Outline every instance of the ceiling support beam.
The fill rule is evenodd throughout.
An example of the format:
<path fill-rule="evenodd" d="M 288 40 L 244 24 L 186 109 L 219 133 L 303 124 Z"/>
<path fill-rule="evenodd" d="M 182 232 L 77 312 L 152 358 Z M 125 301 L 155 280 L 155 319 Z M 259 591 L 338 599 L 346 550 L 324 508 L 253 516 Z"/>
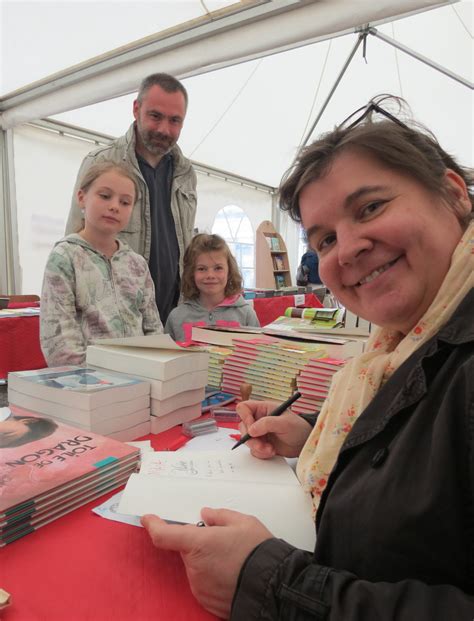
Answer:
<path fill-rule="evenodd" d="M 449 4 L 456 0 L 379 0 L 375 3 L 371 0 L 275 0 L 271 2 L 255 3 L 229 7 L 229 11 L 213 13 L 138 41 L 60 72 L 9 94 L 0 100 L 0 127 L 6 128 L 138 91 L 141 78 L 155 72 L 157 67 L 180 78 L 186 78 L 346 34 L 365 24 L 376 26 L 382 23 Z"/>
<path fill-rule="evenodd" d="M 20 294 L 19 263 L 16 210 L 15 188 L 13 166 L 13 131 L 0 131 L 0 293 L 9 294 Z"/>
<path fill-rule="evenodd" d="M 334 83 L 319 112 L 307 133 L 302 143 L 301 147 L 306 146 L 325 110 L 344 75 L 361 43 L 367 38 L 367 30 L 365 30 L 360 33 L 356 42 Z"/>
<path fill-rule="evenodd" d="M 441 73 L 453 80 L 458 82 L 472 90 L 474 89 L 474 83 L 465 78 L 462 77 L 439 64 L 423 55 L 400 43 L 394 39 L 383 34 L 375 28 L 372 27 L 368 29 L 368 33 L 401 51 Z"/>
<path fill-rule="evenodd" d="M 87 141 L 97 146 L 110 145 L 117 137 L 89 130 L 85 130 L 79 127 L 55 120 L 51 119 L 41 119 L 43 120 L 29 122 L 29 125 L 58 134 L 72 137 Z M 206 165 L 193 160 L 192 163 L 195 170 L 205 175 L 215 177 L 270 194 L 274 194 L 277 190 L 275 187 L 261 183 L 252 179 Z"/>

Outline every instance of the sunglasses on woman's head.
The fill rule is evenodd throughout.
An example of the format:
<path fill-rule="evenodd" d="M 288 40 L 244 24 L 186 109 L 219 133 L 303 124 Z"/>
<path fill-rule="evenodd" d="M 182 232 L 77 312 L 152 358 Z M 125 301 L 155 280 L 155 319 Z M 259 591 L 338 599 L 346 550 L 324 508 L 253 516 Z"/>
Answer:
<path fill-rule="evenodd" d="M 369 104 L 358 109 L 343 121 L 339 126 L 340 129 L 349 130 L 353 128 L 363 121 L 371 112 L 376 112 L 384 116 L 404 129 L 410 129 L 404 123 L 376 103 L 371 101 Z"/>

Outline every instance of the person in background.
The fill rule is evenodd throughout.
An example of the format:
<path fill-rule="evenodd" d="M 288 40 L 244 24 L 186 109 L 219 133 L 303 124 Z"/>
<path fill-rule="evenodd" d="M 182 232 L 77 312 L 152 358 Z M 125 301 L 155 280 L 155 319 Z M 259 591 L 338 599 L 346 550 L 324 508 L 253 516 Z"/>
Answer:
<path fill-rule="evenodd" d="M 253 308 L 242 298 L 242 278 L 236 261 L 224 239 L 217 235 L 198 234 L 192 240 L 185 253 L 183 274 L 182 291 L 184 302 L 172 311 L 165 325 L 165 332 L 170 334 L 175 341 L 190 341 L 192 337 L 192 326 L 207 326 L 211 325 L 232 327 L 243 326 L 259 327 L 259 322 Z"/>
<path fill-rule="evenodd" d="M 172 76 L 164 73 L 156 73 L 145 78 L 142 82 L 136 99 L 133 103 L 134 121 L 125 135 L 115 140 L 109 145 L 95 150 L 88 154 L 81 165 L 73 195 L 72 205 L 66 228 L 66 234 L 77 232 L 81 222 L 80 207 L 76 197 L 80 181 L 92 164 L 106 160 L 128 163 L 138 179 L 139 189 L 136 206 L 128 225 L 120 233 L 119 238 L 147 260 L 155 286 L 156 300 L 162 323 L 166 322 L 169 313 L 178 303 L 184 251 L 192 238 L 197 204 L 196 175 L 190 161 L 185 158 L 177 144 L 187 111 L 188 95 L 182 83 Z"/>
<path fill-rule="evenodd" d="M 58 242 L 50 253 L 45 270 L 41 299 L 40 326 L 40 344 L 49 367 L 68 364 L 79 365 L 85 362 L 87 345 L 98 339 L 162 333 L 162 326 L 156 306 L 154 285 L 145 259 L 130 248 L 117 234 L 128 225 L 138 193 L 137 180 L 127 164 L 103 161 L 90 167 L 81 181 L 77 196 L 84 217 L 78 233 L 69 235 Z"/>
<path fill-rule="evenodd" d="M 304 552 L 275 537 L 256 518 L 228 510 L 204 508 L 201 513 L 207 527 L 169 525 L 152 515 L 141 518 L 156 547 L 180 552 L 193 593 L 203 606 L 221 618 L 237 620 L 418 621 L 472 620 L 474 611 L 474 275 L 473 172 L 460 166 L 426 130 L 402 122 L 376 99 L 350 119 L 303 150 L 280 189 L 281 207 L 305 227 L 309 243 L 318 253 L 321 279 L 348 309 L 378 326 L 369 338 L 364 353 L 351 359 L 334 377 L 327 400 L 314 424 L 288 411 L 279 417 L 267 416 L 272 406 L 269 402 L 248 401 L 237 406 L 245 429 L 253 438 L 247 443 L 255 457 L 299 456 L 297 471 L 301 484 L 312 496 L 317 534 L 315 553 Z"/>
<path fill-rule="evenodd" d="M 297 285 L 318 284 L 322 284 L 318 269 L 319 261 L 317 253 L 308 247 L 307 251 L 302 255 L 299 267 L 297 273 Z"/>

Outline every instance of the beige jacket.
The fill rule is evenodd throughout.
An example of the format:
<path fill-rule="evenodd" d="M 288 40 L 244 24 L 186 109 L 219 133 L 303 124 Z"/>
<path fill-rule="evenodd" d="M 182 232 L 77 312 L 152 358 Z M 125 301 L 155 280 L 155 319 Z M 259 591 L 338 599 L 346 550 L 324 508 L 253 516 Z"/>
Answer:
<path fill-rule="evenodd" d="M 120 137 L 108 146 L 98 148 L 87 155 L 84 159 L 79 171 L 74 190 L 71 208 L 66 227 L 66 234 L 77 233 L 82 227 L 81 211 L 77 202 L 77 193 L 80 181 L 86 172 L 94 163 L 109 160 L 120 162 L 124 161 L 130 165 L 136 174 L 140 187 L 140 194 L 127 228 L 118 234 L 119 238 L 126 242 L 133 250 L 144 257 L 148 263 L 150 254 L 151 234 L 151 227 L 150 206 L 148 188 L 139 168 L 135 151 L 135 123 L 132 124 L 126 134 Z M 197 182 L 196 175 L 191 163 L 182 153 L 176 144 L 171 151 L 174 161 L 174 173 L 171 191 L 171 209 L 175 224 L 176 232 L 180 253 L 180 275 L 182 271 L 182 266 L 184 251 L 192 238 L 196 212 L 197 202 L 196 186 Z"/>

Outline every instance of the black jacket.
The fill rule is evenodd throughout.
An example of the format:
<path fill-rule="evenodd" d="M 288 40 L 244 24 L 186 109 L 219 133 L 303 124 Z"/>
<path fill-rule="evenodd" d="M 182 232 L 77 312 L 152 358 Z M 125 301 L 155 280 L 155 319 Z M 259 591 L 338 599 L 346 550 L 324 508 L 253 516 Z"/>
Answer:
<path fill-rule="evenodd" d="M 241 572 L 231 614 L 232 621 L 272 620 L 389 621 L 474 621 L 474 290 L 470 291 L 447 325 L 408 359 L 382 388 L 357 421 L 342 447 L 319 507 L 316 549 L 314 555 L 296 549 L 281 540 L 271 539 L 258 546 L 248 558 Z"/>

